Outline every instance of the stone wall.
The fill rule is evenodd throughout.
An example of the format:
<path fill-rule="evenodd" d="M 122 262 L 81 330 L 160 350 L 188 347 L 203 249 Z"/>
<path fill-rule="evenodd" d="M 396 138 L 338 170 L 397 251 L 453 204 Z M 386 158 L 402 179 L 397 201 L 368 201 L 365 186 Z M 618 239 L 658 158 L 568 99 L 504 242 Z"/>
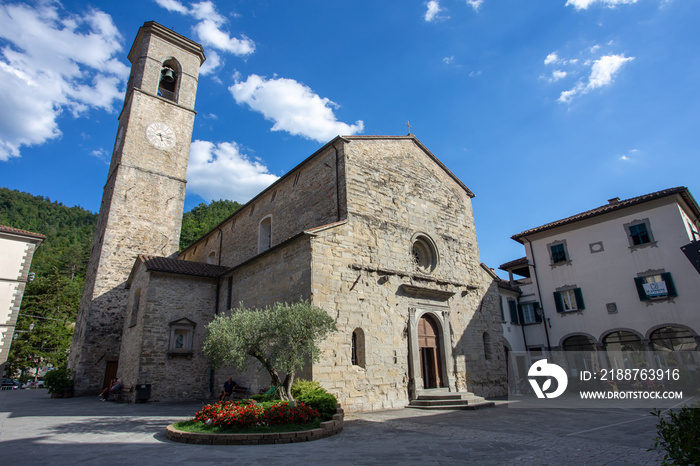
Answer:
<path fill-rule="evenodd" d="M 269 251 L 221 278 L 220 305 L 220 312 L 226 312 L 228 299 L 228 278 L 231 277 L 233 285 L 231 303 L 234 308 L 241 304 L 247 308 L 264 308 L 276 302 L 293 302 L 310 298 L 311 252 L 308 235 L 303 235 Z M 242 372 L 233 367 L 223 367 L 216 370 L 216 388 L 220 391 L 225 380 L 230 376 L 240 385 L 249 387 L 255 395 L 262 388 L 268 389 L 270 378 L 268 374 L 258 362 L 252 362 L 247 371 Z M 310 371 L 304 371 L 296 376 L 303 378 L 310 378 Z"/>
<path fill-rule="evenodd" d="M 323 343 L 322 362 L 313 365 L 313 377 L 334 394 L 348 411 L 390 408 L 407 405 L 410 396 L 412 375 L 409 365 L 409 336 L 414 329 L 409 328 L 409 311 L 443 316 L 448 325 L 453 362 L 449 360 L 457 390 L 494 394 L 505 372 L 486 375 L 487 368 L 484 360 L 483 331 L 493 331 L 492 342 L 500 342 L 500 316 L 497 300 L 492 298 L 493 291 L 481 268 L 469 194 L 410 138 L 373 138 L 350 137 L 344 149 L 347 160 L 348 223 L 319 233 L 312 241 L 312 301 L 337 319 L 339 332 Z M 418 273 L 413 264 L 411 248 L 417 232 L 429 236 L 434 242 L 439 255 L 438 265 L 431 274 Z M 365 335 L 365 366 L 353 365 L 351 361 L 351 340 L 353 331 L 359 328 Z"/>
<path fill-rule="evenodd" d="M 141 290 L 139 313 L 136 325 L 131 327 L 129 317 L 125 325 L 118 374 L 127 386 L 139 384 L 152 384 L 150 401 L 163 401 L 197 399 L 209 399 L 210 365 L 202 351 L 207 325 L 215 315 L 216 280 L 156 272 L 148 272 L 142 264 L 132 284 L 132 300 L 136 290 Z M 170 354 L 170 322 L 185 318 L 195 323 L 192 345 L 192 354 Z"/>
<path fill-rule="evenodd" d="M 259 226 L 261 221 L 271 215 L 272 229 L 271 241 L 273 247 L 307 229 L 331 223 L 345 217 L 345 190 L 343 181 L 344 169 L 342 154 L 331 145 L 323 148 L 296 168 L 256 197 L 223 223 L 180 254 L 181 259 L 206 263 L 211 256 L 215 258 L 217 264 L 227 266 L 235 266 L 258 255 Z M 338 147 L 342 150 L 339 142 Z"/>

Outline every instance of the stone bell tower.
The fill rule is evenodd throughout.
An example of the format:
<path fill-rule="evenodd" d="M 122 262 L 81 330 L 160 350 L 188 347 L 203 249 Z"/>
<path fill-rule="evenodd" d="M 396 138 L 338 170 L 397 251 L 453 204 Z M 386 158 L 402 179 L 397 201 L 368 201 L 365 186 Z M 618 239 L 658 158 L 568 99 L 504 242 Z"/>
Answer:
<path fill-rule="evenodd" d="M 177 254 L 184 203 L 187 168 L 195 113 L 194 109 L 199 70 L 205 59 L 202 46 L 155 22 L 146 22 L 140 29 L 128 56 L 132 66 L 123 108 L 119 117 L 117 135 L 108 176 L 105 186 L 69 359 L 69 368 L 75 372 L 75 393 L 79 395 L 97 393 L 116 373 L 128 296 L 124 284 L 138 254 L 169 256 Z"/>

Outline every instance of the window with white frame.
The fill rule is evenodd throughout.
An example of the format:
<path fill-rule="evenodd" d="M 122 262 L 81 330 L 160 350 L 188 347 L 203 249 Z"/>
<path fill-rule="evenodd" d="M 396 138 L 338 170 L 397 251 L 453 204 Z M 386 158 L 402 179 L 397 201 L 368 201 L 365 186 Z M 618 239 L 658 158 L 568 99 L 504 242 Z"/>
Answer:
<path fill-rule="evenodd" d="M 536 310 L 536 303 L 525 303 L 521 305 L 522 321 L 523 324 L 532 324 L 540 322 Z"/>
<path fill-rule="evenodd" d="M 581 311 L 585 308 L 581 288 L 572 288 L 553 292 L 557 312 Z"/>
<path fill-rule="evenodd" d="M 647 301 L 657 299 L 666 299 L 676 297 L 677 293 L 670 273 L 664 272 L 657 273 L 638 276 L 634 279 L 638 294 L 641 301 Z"/>

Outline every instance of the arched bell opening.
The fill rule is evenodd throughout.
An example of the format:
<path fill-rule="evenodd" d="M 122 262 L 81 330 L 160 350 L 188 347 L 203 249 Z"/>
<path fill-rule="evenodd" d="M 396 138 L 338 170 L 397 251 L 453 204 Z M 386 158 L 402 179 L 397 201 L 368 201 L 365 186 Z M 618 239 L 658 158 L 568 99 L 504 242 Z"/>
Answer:
<path fill-rule="evenodd" d="M 165 98 L 174 102 L 177 102 L 177 92 L 179 87 L 180 69 L 179 63 L 175 59 L 171 58 L 164 62 L 161 69 L 158 90 L 158 96 Z"/>

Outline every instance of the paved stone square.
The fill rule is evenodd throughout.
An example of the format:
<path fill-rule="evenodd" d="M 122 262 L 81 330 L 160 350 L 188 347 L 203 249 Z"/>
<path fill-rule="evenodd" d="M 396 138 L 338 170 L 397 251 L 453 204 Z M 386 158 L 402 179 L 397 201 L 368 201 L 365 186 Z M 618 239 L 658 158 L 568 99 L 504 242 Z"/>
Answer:
<path fill-rule="evenodd" d="M 169 424 L 192 416 L 202 403 L 172 403 L 122 404 L 100 401 L 96 398 L 51 399 L 45 390 L 0 391 L 0 456 L 3 464 L 62 464 L 153 465 L 181 463 L 202 464 L 219 464 L 223 463 L 280 465 L 287 464 L 423 464 L 590 465 L 628 465 L 659 464 L 660 456 L 654 452 L 646 452 L 656 434 L 654 417 L 645 410 L 615 410 L 513 409 L 502 403 L 495 408 L 473 411 L 428 411 L 405 409 L 346 414 L 345 431 L 336 436 L 308 443 L 258 446 L 202 446 L 173 443 L 165 438 L 164 429 Z"/>

